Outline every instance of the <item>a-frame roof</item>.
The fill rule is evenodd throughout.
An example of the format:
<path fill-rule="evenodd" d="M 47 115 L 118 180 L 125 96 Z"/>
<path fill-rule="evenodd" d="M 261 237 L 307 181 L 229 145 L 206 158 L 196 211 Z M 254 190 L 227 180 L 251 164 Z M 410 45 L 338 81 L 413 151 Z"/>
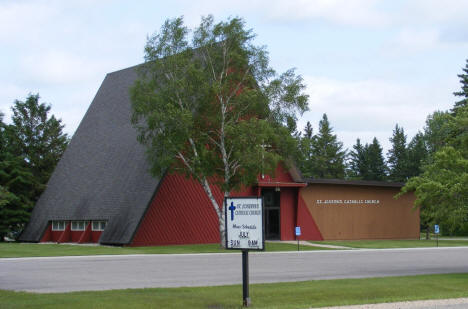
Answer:
<path fill-rule="evenodd" d="M 159 181 L 150 175 L 144 147 L 137 142 L 137 133 L 131 124 L 131 104 L 129 96 L 129 88 L 137 78 L 136 67 L 131 67 L 107 75 L 49 181 L 46 189 L 35 206 L 29 223 L 20 238 L 21 241 L 39 241 L 50 220 L 108 220 L 107 225 L 100 239 L 100 243 L 121 245 L 130 243 L 142 217 L 155 194 Z"/>

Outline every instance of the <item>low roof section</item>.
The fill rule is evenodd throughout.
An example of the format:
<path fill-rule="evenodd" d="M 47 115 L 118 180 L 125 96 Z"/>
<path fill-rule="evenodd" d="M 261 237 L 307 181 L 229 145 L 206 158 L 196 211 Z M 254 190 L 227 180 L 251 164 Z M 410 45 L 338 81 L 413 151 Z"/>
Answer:
<path fill-rule="evenodd" d="M 20 237 L 21 241 L 38 242 L 51 220 L 107 220 L 107 224 L 99 243 L 121 245 L 130 243 L 141 220 L 156 191 L 159 181 L 150 175 L 144 147 L 137 142 L 137 133 L 131 124 L 131 103 L 129 95 L 129 89 L 137 78 L 136 67 L 131 67 L 107 75 L 98 91 L 49 181 L 46 189 L 35 206 L 29 223 Z"/>
<path fill-rule="evenodd" d="M 332 179 L 317 179 L 309 178 L 304 180 L 308 184 L 322 184 L 339 185 L 362 186 L 385 187 L 402 188 L 406 183 L 398 182 L 375 181 L 361 180 L 354 180 Z"/>

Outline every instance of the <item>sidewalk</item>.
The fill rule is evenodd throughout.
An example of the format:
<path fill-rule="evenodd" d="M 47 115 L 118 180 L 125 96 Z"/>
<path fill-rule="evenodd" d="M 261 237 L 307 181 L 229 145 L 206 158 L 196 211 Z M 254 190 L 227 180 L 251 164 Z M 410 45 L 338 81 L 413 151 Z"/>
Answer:
<path fill-rule="evenodd" d="M 351 249 L 355 250 L 355 248 L 348 247 L 344 246 L 333 245 L 327 244 L 321 244 L 311 243 L 307 241 L 299 241 L 299 244 L 305 246 L 318 247 L 322 248 L 339 249 Z M 287 241 L 273 240 L 269 240 L 265 242 L 275 242 L 282 243 L 293 244 L 297 245 L 297 241 Z"/>

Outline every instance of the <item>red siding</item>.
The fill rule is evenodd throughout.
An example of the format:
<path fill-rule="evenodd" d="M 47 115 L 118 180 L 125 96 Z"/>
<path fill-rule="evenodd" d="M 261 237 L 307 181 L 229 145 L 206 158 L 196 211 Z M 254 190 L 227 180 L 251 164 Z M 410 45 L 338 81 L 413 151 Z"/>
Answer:
<path fill-rule="evenodd" d="M 269 175 L 264 175 L 263 179 L 261 175 L 258 178 L 259 182 L 294 182 L 294 181 L 291 176 L 287 170 L 283 165 L 284 164 L 278 164 L 278 166 L 276 169 L 275 175 L 276 176 L 272 177 Z"/>
<path fill-rule="evenodd" d="M 321 233 L 317 226 L 306 205 L 301 195 L 299 193 L 298 195 L 297 226 L 301 226 L 301 236 L 299 236 L 299 239 L 304 240 L 323 240 Z"/>
<path fill-rule="evenodd" d="M 192 180 L 187 179 L 182 175 L 173 174 L 165 176 L 152 203 L 147 211 L 131 244 L 133 246 L 163 245 L 178 244 L 207 243 L 214 243 L 219 242 L 218 222 L 216 214 L 200 184 Z M 219 204 L 222 200 L 222 194 L 219 189 L 213 187 L 213 193 Z"/>
<path fill-rule="evenodd" d="M 78 243 L 88 243 L 92 242 L 91 237 L 91 222 L 89 222 L 86 227 L 85 229 L 86 230 L 82 232 L 79 239 L 78 238 Z"/>
<path fill-rule="evenodd" d="M 102 231 L 91 231 L 91 242 L 94 243 L 98 243 L 101 235 L 102 233 Z"/>
<path fill-rule="evenodd" d="M 131 246 L 167 245 L 178 244 L 219 243 L 218 218 L 201 185 L 197 182 L 177 174 L 171 174 L 165 176 L 160 185 L 154 199 L 150 205 L 132 241 Z M 294 239 L 294 229 L 296 217 L 297 193 L 297 188 L 281 188 L 281 239 L 286 240 Z M 292 178 L 283 166 L 279 165 L 274 178 L 267 176 L 260 181 L 293 182 Z M 249 187 L 230 194 L 233 196 L 257 196 L 260 192 L 257 187 Z M 223 200 L 223 194 L 218 187 L 212 186 L 213 194 L 221 208 Z"/>
<path fill-rule="evenodd" d="M 50 221 L 40 241 L 41 242 L 47 242 L 52 241 L 52 229 Z"/>
<path fill-rule="evenodd" d="M 295 235 L 294 231 L 296 219 L 297 192 L 297 188 L 281 188 L 280 201 L 280 211 L 281 229 L 280 227 L 281 235 L 281 240 L 295 240 Z"/>
<path fill-rule="evenodd" d="M 168 245 L 177 244 L 219 243 L 219 233 L 217 216 L 205 192 L 199 183 L 182 175 L 175 174 L 171 174 L 164 177 L 156 195 L 145 215 L 130 246 Z M 221 208 L 223 199 L 223 194 L 218 187 L 212 185 L 212 192 Z M 254 188 L 244 188 L 241 192 L 232 193 L 233 196 L 246 195 L 254 196 L 257 193 Z"/>
<path fill-rule="evenodd" d="M 70 242 L 71 236 L 71 224 L 69 221 L 66 225 L 65 230 L 63 231 L 59 231 L 60 235 L 57 240 L 58 243 L 69 242 Z"/>

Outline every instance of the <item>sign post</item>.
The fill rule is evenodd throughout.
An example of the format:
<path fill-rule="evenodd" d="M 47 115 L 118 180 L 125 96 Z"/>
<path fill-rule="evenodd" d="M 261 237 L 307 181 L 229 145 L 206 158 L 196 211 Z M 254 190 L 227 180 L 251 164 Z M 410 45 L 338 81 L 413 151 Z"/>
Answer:
<path fill-rule="evenodd" d="M 263 201 L 262 197 L 225 197 L 225 215 L 226 237 L 226 249 L 242 250 L 242 267 L 243 289 L 243 306 L 247 308 L 250 304 L 249 289 L 249 269 L 248 254 L 249 250 L 264 251 L 264 231 L 263 208 Z"/>
<path fill-rule="evenodd" d="M 299 252 L 299 236 L 301 236 L 301 230 L 300 226 L 296 226 L 295 229 L 295 233 L 297 241 L 297 246 Z"/>
<path fill-rule="evenodd" d="M 436 235 L 436 240 L 437 246 L 438 248 L 438 240 L 439 236 L 438 238 L 440 232 L 439 225 L 434 225 L 434 231 Z"/>

